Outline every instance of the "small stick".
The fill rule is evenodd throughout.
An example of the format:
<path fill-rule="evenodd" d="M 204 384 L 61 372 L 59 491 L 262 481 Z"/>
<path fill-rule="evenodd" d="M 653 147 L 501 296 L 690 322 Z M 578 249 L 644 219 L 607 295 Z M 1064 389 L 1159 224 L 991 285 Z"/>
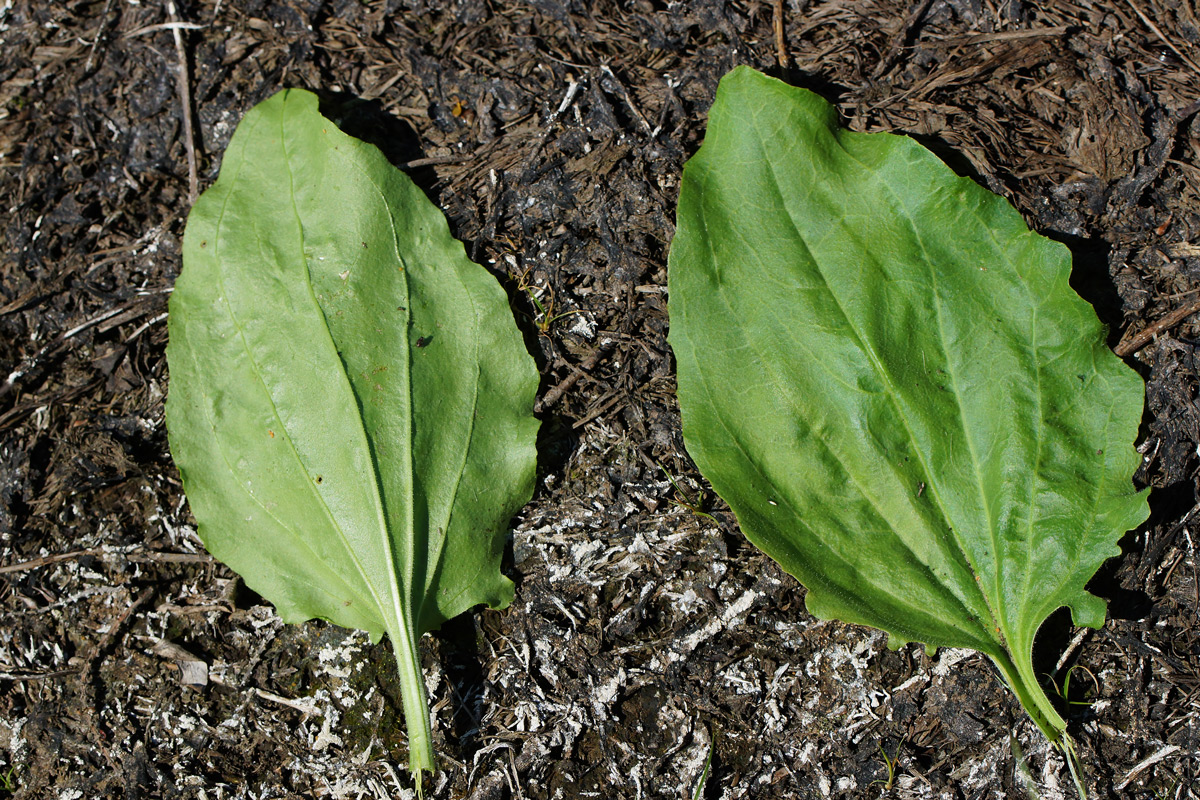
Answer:
<path fill-rule="evenodd" d="M 208 553 L 178 553 L 174 552 L 133 550 L 128 552 L 91 550 L 79 550 L 45 556 L 13 564 L 0 566 L 0 574 L 23 572 L 88 555 L 98 556 L 119 555 L 130 561 L 140 563 L 153 562 L 176 563 L 210 563 L 214 560 Z"/>
<path fill-rule="evenodd" d="M 612 339 L 604 339 L 580 366 L 572 368 L 572 372 L 568 375 L 558 384 L 549 390 L 535 405 L 534 412 L 540 412 L 558 401 L 562 395 L 577 383 L 580 377 L 585 376 L 587 372 L 596 366 L 600 359 L 616 342 Z"/>
<path fill-rule="evenodd" d="M 92 72 L 95 62 L 98 47 L 107 32 L 107 28 L 109 23 L 109 16 L 114 0 L 106 0 L 106 4 L 102 13 L 101 20 L 87 60 L 84 69 L 84 74 L 88 75 Z"/>
<path fill-rule="evenodd" d="M 125 305 L 104 312 L 97 316 L 78 325 L 53 339 L 22 364 L 16 367 L 0 384 L 0 398 L 6 396 L 14 387 L 20 379 L 38 367 L 42 361 L 52 353 L 56 353 L 64 344 L 68 340 L 83 331 L 100 324 L 127 311 L 137 303 L 136 300 Z"/>
<path fill-rule="evenodd" d="M 0 574 L 6 574 L 26 571 L 78 557 L 93 552 L 86 550 L 79 550 L 65 553 L 51 555 L 27 561 L 9 565 L 0 566 Z"/>
<path fill-rule="evenodd" d="M 578 82 L 569 77 L 567 90 L 558 108 L 549 115 L 545 127 L 535 143 L 530 153 L 525 159 L 526 165 L 531 165 L 540 154 L 552 130 L 558 119 L 565 110 L 570 107 L 581 88 L 583 83 L 589 76 L 584 74 Z"/>
<path fill-rule="evenodd" d="M 1193 571 L 1193 587 L 1196 600 L 1196 607 L 1200 609 L 1200 581 L 1197 576 L 1196 551 L 1189 531 L 1184 527 L 1183 532 L 1188 545 L 1188 550 Z"/>
<path fill-rule="evenodd" d="M 932 0 L 923 0 L 920 6 L 913 10 L 893 37 L 884 56 L 872 71 L 870 78 L 874 80 L 879 78 L 893 66 L 902 54 L 904 47 L 914 30 L 921 22 L 932 4 Z"/>
<path fill-rule="evenodd" d="M 1134 0 L 1126 0 L 1126 2 L 1134 11 L 1144 24 L 1146 24 L 1157 37 L 1198 75 L 1200 75 L 1200 66 L 1177 48 L 1170 38 L 1165 35 L 1149 16 L 1147 16 Z"/>
<path fill-rule="evenodd" d="M 179 61 L 178 70 L 178 80 L 184 131 L 184 141 L 188 164 L 189 186 L 189 200 L 194 203 L 198 195 L 198 176 L 191 108 L 190 78 L 180 26 L 174 24 L 171 28 Z M 173 22 L 178 22 L 174 0 L 167 0 L 167 8 Z"/>
<path fill-rule="evenodd" d="M 254 694 L 261 698 L 293 709 L 299 711 L 306 716 L 318 716 L 322 714 L 316 706 L 314 702 L 306 698 L 302 700 L 291 699 L 256 687 L 253 690 Z"/>
<path fill-rule="evenodd" d="M 1114 788 L 1118 791 L 1124 789 L 1140 772 L 1172 755 L 1181 749 L 1179 745 L 1172 744 L 1166 745 L 1150 756 L 1144 759 L 1133 767 L 1124 777 L 1122 781 Z"/>
<path fill-rule="evenodd" d="M 475 157 L 473 153 L 464 155 L 442 156 L 425 157 L 412 160 L 404 163 L 400 166 L 405 169 L 413 169 L 427 166 L 447 164 L 455 164 L 464 163 L 471 160 Z"/>
<path fill-rule="evenodd" d="M 954 40 L 955 45 L 973 45 L 1001 41 L 1011 41 L 1031 38 L 1058 37 L 1067 33 L 1070 28 L 1065 25 L 1047 28 L 1038 28 L 1022 30 L 1002 31 L 972 35 L 966 37 L 960 40 Z"/>
<path fill-rule="evenodd" d="M 787 70 L 788 66 L 788 60 L 784 32 L 784 15 L 783 0 L 774 0 L 773 9 L 773 24 L 776 50 L 778 65 L 781 70 Z"/>
<path fill-rule="evenodd" d="M 127 560 L 138 563 L 146 563 L 151 562 L 185 564 L 198 563 L 205 564 L 214 562 L 213 557 L 207 553 L 185 553 L 162 551 L 147 551 L 134 550 L 122 553 Z"/>
<path fill-rule="evenodd" d="M 599 69 L 612 80 L 613 84 L 617 86 L 620 90 L 623 101 L 626 105 L 640 121 L 644 127 L 647 133 L 653 134 L 653 129 L 647 120 L 638 108 L 629 92 L 623 84 L 613 72 L 609 66 L 604 65 Z"/>
<path fill-rule="evenodd" d="M 40 680 L 71 675 L 77 675 L 80 671 L 79 667 L 78 668 L 66 669 L 35 673 L 24 673 L 18 672 L 0 671 L 0 680 L 4 680 L 16 682 Z"/>
<path fill-rule="evenodd" d="M 1052 674 L 1056 675 L 1067 664 L 1074 652 L 1088 634 L 1088 629 L 1083 627 L 1075 636 L 1064 651 L 1056 664 Z"/>
<path fill-rule="evenodd" d="M 163 30 L 200 30 L 205 28 L 205 25 L 195 23 L 175 22 L 165 22 L 145 26 L 122 35 L 124 39 L 133 38 L 157 32 Z"/>
<path fill-rule="evenodd" d="M 1200 299 L 1191 303 L 1164 316 L 1135 335 L 1123 339 L 1114 349 L 1115 354 L 1123 357 L 1133 354 L 1147 345 L 1159 334 L 1181 322 L 1193 314 L 1200 312 Z"/>

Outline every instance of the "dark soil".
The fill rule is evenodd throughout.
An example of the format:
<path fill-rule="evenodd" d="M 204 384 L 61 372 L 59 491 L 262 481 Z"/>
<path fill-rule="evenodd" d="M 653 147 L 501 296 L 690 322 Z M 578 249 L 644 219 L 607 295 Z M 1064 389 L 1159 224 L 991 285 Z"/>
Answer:
<path fill-rule="evenodd" d="M 886 650 L 881 633 L 808 617 L 801 587 L 742 539 L 731 516 L 700 480 L 682 445 L 666 331 L 666 256 L 682 164 L 699 145 L 718 77 L 744 62 L 824 94 L 855 130 L 908 132 L 1018 207 L 1033 227 L 1071 246 L 1077 287 L 1112 329 L 1112 343 L 1149 382 L 1139 483 L 1152 486 L 1152 516 L 1092 583 L 1111 605 L 1104 629 L 1075 631 L 1057 617 L 1042 631 L 1040 656 L 1060 686 L 1073 665 L 1066 708 L 1093 798 L 1200 797 L 1200 599 L 1195 548 L 1200 317 L 1187 316 L 1200 296 L 1200 24 L 1189 0 L 1065 0 L 1044 5 L 1018 0 L 792 0 L 787 2 L 514 0 L 180 0 L 177 9 L 159 0 L 0 0 L 0 798 L 411 798 L 391 649 L 323 623 L 288 626 L 199 544 L 169 453 L 163 421 L 167 298 L 180 268 L 180 241 L 191 196 L 186 120 L 192 120 L 200 189 L 213 182 L 232 129 L 247 109 L 285 85 L 363 101 L 347 126 L 384 147 L 445 211 L 470 254 L 504 281 L 544 373 L 540 479 L 535 497 L 516 521 L 510 567 L 518 598 L 507 611 L 470 613 L 423 642 L 442 771 L 425 786 L 434 798 L 690 798 L 712 753 L 704 798 L 1025 797 L 1072 797 L 1068 772 L 982 658 L 963 651 Z M 698 496 L 715 522 L 682 506 Z M 782 13 L 782 65 L 774 15 Z"/>

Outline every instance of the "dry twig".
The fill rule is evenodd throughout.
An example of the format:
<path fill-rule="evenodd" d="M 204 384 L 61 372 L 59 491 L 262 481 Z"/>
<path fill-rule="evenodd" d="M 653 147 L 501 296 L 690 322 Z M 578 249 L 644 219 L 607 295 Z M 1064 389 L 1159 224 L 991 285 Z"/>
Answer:
<path fill-rule="evenodd" d="M 192 105 L 190 89 L 190 77 L 187 61 L 187 57 L 179 25 L 172 25 L 171 30 L 173 35 L 179 64 L 177 72 L 184 133 L 184 143 L 187 156 L 189 183 L 189 200 L 194 203 L 198 195 L 198 175 L 192 115 Z M 167 0 L 167 8 L 173 22 L 179 22 L 174 0 Z"/>
<path fill-rule="evenodd" d="M 101 16 L 101 20 L 91 47 L 89 55 L 84 68 L 84 75 L 91 75 L 96 62 L 97 48 L 106 35 L 109 22 L 109 17 L 114 1 L 115 0 L 107 0 Z"/>
<path fill-rule="evenodd" d="M 1134 0 L 1126 0 L 1126 2 L 1157 37 L 1200 77 L 1200 66 L 1194 61 L 1177 48 L 1170 38 L 1166 36 L 1153 20 L 1148 16 L 1144 12 Z"/>
<path fill-rule="evenodd" d="M 98 549 L 87 549 L 49 555 L 14 564 L 0 566 L 0 574 L 23 572 L 84 556 L 94 556 L 121 555 L 131 562 L 143 563 L 150 562 L 175 563 L 210 563 L 214 559 L 206 553 L 180 553 L 161 551 L 131 551 L 123 553 L 119 551 L 106 551 Z"/>
<path fill-rule="evenodd" d="M 614 339 L 604 339 L 578 368 L 568 364 L 572 371 L 558 384 L 549 390 L 535 405 L 534 412 L 539 412 L 554 404 L 582 377 L 586 377 L 586 373 L 595 367 L 599 360 L 616 344 Z"/>
<path fill-rule="evenodd" d="M 72 559 L 92 552 L 85 550 L 74 551 L 46 556 L 14 564 L 0 566 L 0 574 L 14 573 L 27 571 L 66 560 Z"/>
<path fill-rule="evenodd" d="M 784 29 L 784 15 L 783 0 L 774 0 L 773 11 L 773 24 L 777 59 L 779 68 L 786 71 L 788 67 L 788 55 L 787 57 Z"/>
<path fill-rule="evenodd" d="M 1131 336 L 1127 334 L 1113 349 L 1116 354 L 1123 357 L 1133 354 L 1144 347 L 1160 334 L 1183 321 L 1190 316 L 1200 311 L 1200 299 L 1189 304 L 1166 315 L 1136 334 Z"/>
<path fill-rule="evenodd" d="M 913 9 L 893 36 L 884 56 L 872 71 L 870 78 L 876 80 L 883 76 L 898 60 L 932 4 L 932 0 L 924 0 L 920 5 Z"/>

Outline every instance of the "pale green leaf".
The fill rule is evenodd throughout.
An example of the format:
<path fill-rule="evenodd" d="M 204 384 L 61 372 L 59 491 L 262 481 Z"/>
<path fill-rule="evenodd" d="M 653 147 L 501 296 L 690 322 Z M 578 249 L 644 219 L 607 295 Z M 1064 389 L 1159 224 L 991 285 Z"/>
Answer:
<path fill-rule="evenodd" d="M 499 570 L 507 521 L 532 494 L 537 423 L 531 412 L 539 379 L 498 282 L 468 259 L 438 209 L 374 147 L 344 134 L 319 112 L 315 95 L 288 89 L 249 111 L 229 144 L 218 181 L 198 200 L 187 221 L 183 270 L 169 305 L 169 441 L 204 543 L 292 623 L 315 617 L 390 638 L 397 654 L 414 771 L 434 769 L 417 642 L 421 634 L 478 603 L 500 608 L 512 600 L 512 584 Z"/>
<path fill-rule="evenodd" d="M 734 510 L 744 534 L 808 587 L 807 606 L 814 615 L 878 627 L 899 641 L 972 648 L 991 656 L 1034 719 L 1055 742 L 1065 726 L 1032 674 L 1031 653 L 1036 630 L 1053 610 L 1069 605 L 1077 625 L 1101 626 L 1105 604 L 1083 588 L 1104 560 L 1118 553 L 1117 540 L 1147 517 L 1146 499 L 1130 482 L 1139 459 L 1133 445 L 1143 407 L 1143 383 L 1108 350 L 1096 313 L 1069 287 L 1070 255 L 1064 246 L 1031 232 L 1010 204 L 955 173 L 908 137 L 861 134 L 838 128 L 834 109 L 817 95 L 740 67 L 721 80 L 703 147 L 685 168 L 669 265 L 671 343 L 676 354 L 685 442 L 701 471 Z"/>

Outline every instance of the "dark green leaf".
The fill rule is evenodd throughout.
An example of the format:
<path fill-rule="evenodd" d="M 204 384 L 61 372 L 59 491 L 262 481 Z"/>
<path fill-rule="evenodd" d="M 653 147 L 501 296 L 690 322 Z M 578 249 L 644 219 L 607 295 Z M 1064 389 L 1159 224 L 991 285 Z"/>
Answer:
<path fill-rule="evenodd" d="M 724 78 L 711 111 L 706 143 L 685 168 L 669 268 L 671 326 L 686 444 L 701 471 L 733 509 L 745 534 L 808 587 L 807 606 L 813 614 L 887 630 L 893 640 L 972 648 L 991 656 L 1046 735 L 1057 742 L 1065 725 L 1040 688 L 1030 661 L 1035 633 L 1050 613 L 1068 605 L 1079 625 L 1101 626 L 1105 604 L 1083 588 L 1104 560 L 1117 554 L 1119 536 L 1147 518 L 1146 499 L 1130 483 L 1139 458 L 1132 445 L 1144 405 L 1142 380 L 1109 351 L 1096 313 L 1069 287 L 1070 255 L 1065 247 L 1031 232 L 1009 203 L 954 173 L 926 149 L 906 137 L 840 130 L 833 108 L 816 95 L 740 67 Z"/>

